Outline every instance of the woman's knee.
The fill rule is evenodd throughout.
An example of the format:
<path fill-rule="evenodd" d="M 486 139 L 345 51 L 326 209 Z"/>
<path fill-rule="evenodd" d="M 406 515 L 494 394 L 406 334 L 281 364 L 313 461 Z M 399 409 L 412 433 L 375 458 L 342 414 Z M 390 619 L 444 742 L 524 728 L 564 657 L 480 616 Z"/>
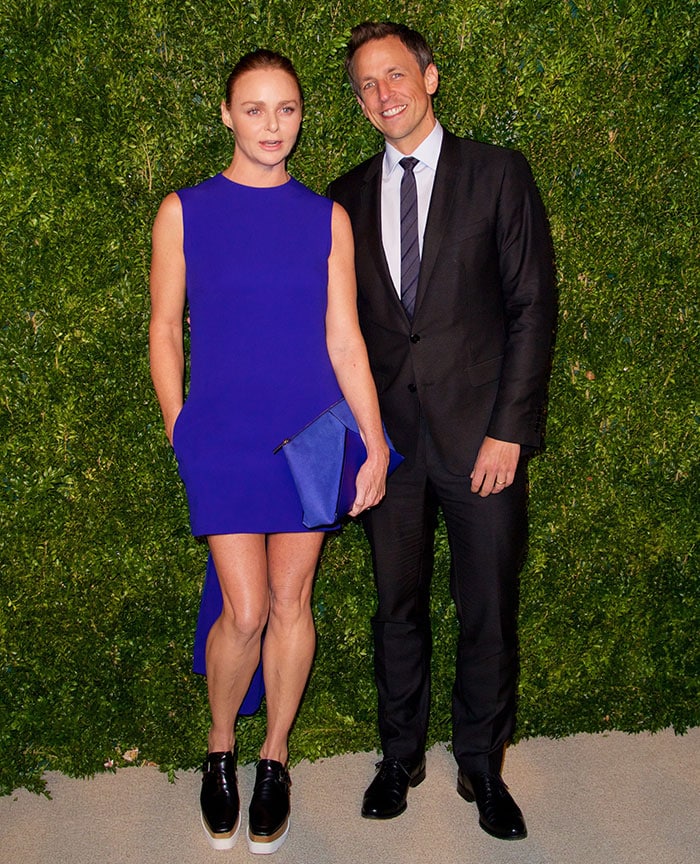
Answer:
<path fill-rule="evenodd" d="M 285 592 L 279 594 L 272 594 L 270 601 L 269 621 L 284 626 L 293 626 L 299 622 L 307 622 L 312 619 L 311 604 L 311 596 L 305 592 L 293 595 Z"/>
<path fill-rule="evenodd" d="M 229 634 L 240 640 L 249 641 L 259 640 L 267 623 L 269 612 L 269 606 L 248 607 L 236 609 L 224 606 L 221 617 L 221 625 Z"/>

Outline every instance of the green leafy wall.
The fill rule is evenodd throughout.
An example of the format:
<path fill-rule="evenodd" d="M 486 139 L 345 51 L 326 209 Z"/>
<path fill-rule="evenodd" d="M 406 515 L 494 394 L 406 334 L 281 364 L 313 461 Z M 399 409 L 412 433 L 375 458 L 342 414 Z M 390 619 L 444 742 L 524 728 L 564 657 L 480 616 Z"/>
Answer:
<path fill-rule="evenodd" d="M 466 0 L 455 2 L 271 2 L 135 0 L 0 2 L 1 97 L 0 318 L 0 788 L 40 788 L 44 768 L 84 775 L 132 759 L 171 768 L 193 766 L 201 759 L 208 721 L 204 682 L 189 672 L 193 629 L 207 550 L 189 537 L 185 498 L 161 426 L 147 368 L 149 233 L 159 202 L 169 191 L 218 172 L 230 159 L 231 142 L 217 110 L 227 72 L 243 51 L 266 45 L 292 56 L 305 87 L 307 117 L 291 171 L 315 190 L 377 149 L 380 140 L 360 115 L 340 69 L 349 26 L 367 18 L 403 20 L 424 32 L 435 47 L 442 80 L 435 107 L 444 124 L 457 133 L 520 148 L 530 159 L 550 216 L 558 260 L 560 317 L 552 377 L 547 452 L 531 466 L 531 552 L 522 580 L 520 736 L 559 736 L 579 731 L 683 729 L 698 723 L 696 511 L 698 494 L 697 309 L 699 212 L 697 2 Z M 327 544 L 314 597 L 320 649 L 292 742 L 295 759 L 377 746 L 368 622 L 373 606 L 371 567 L 361 530 L 353 524 Z M 449 695 L 454 649 L 454 621 L 447 590 L 448 552 L 440 532 L 434 593 L 435 679 L 431 740 L 449 739 Z M 243 758 L 253 758 L 262 740 L 263 717 L 242 721 Z"/>

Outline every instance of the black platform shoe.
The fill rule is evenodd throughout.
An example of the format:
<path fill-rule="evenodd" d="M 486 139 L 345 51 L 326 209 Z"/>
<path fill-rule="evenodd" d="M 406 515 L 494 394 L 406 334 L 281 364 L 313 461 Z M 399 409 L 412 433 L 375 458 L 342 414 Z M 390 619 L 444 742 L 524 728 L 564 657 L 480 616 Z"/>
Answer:
<path fill-rule="evenodd" d="M 203 776 L 200 795 L 201 819 L 208 841 L 213 848 L 219 850 L 230 849 L 235 844 L 240 826 L 240 805 L 236 773 L 236 755 L 230 751 L 209 753 L 202 767 Z"/>
<path fill-rule="evenodd" d="M 276 852 L 284 842 L 289 832 L 290 818 L 290 793 L 291 781 L 289 775 L 283 764 L 275 760 L 261 759 L 257 765 L 255 786 L 249 809 L 248 843 L 249 849 L 253 854 L 268 854 Z"/>

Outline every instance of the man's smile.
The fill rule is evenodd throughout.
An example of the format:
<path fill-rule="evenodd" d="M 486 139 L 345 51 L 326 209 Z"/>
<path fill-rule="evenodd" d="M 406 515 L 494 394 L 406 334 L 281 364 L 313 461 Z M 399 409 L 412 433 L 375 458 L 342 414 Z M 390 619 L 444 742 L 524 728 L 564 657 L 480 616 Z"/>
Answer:
<path fill-rule="evenodd" d="M 404 104 L 402 105 L 396 106 L 387 109 L 381 112 L 381 116 L 386 117 L 391 117 L 395 116 L 405 110 L 408 105 Z"/>

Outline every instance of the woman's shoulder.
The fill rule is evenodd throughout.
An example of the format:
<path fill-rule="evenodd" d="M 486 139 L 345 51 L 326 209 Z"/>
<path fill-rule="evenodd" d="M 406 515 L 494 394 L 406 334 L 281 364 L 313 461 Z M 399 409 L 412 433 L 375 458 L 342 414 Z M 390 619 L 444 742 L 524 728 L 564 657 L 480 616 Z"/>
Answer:
<path fill-rule="evenodd" d="M 316 192 L 309 187 L 292 177 L 288 184 L 290 190 L 295 197 L 307 207 L 316 210 L 320 213 L 330 214 L 333 204 L 327 197 Z"/>
<path fill-rule="evenodd" d="M 201 197 L 206 196 L 221 187 L 222 176 L 220 173 L 209 177 L 190 186 L 187 186 L 177 190 L 177 194 L 180 198 Z"/>
<path fill-rule="evenodd" d="M 289 182 L 289 187 L 295 191 L 298 195 L 306 197 L 310 201 L 315 201 L 318 203 L 328 200 L 324 196 L 316 192 L 308 186 L 303 183 L 292 176 Z"/>

